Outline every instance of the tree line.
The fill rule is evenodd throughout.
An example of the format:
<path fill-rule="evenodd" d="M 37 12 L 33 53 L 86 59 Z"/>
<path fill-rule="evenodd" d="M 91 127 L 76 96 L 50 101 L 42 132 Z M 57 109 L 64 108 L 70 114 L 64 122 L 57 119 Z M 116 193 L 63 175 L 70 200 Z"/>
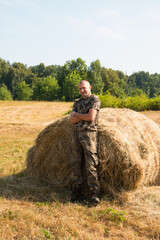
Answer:
<path fill-rule="evenodd" d="M 99 60 L 92 61 L 89 67 L 86 65 L 85 61 L 80 58 L 68 61 L 62 66 L 58 65 L 53 65 L 45 66 L 43 62 L 38 65 L 28 67 L 25 64 L 16 62 L 11 64 L 0 57 L 0 100 L 32 100 L 53 101 L 57 100 L 62 101 L 73 101 L 74 99 L 79 97 L 79 92 L 77 86 L 81 80 L 88 80 L 92 86 L 92 92 L 101 96 L 109 94 L 117 98 L 123 98 L 126 96 L 134 97 L 135 96 L 145 95 L 149 98 L 153 98 L 160 95 L 160 74 L 157 73 L 153 74 L 144 71 L 136 72 L 129 76 L 121 71 L 108 68 L 102 66 Z"/>

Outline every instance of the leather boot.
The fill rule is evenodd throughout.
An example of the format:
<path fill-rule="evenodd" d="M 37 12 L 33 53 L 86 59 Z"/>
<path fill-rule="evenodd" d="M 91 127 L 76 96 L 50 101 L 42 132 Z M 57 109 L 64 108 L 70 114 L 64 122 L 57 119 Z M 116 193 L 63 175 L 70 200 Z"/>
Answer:
<path fill-rule="evenodd" d="M 100 203 L 99 193 L 99 189 L 94 190 L 96 189 L 92 189 L 91 194 L 91 198 L 90 203 L 94 205 L 96 205 Z"/>

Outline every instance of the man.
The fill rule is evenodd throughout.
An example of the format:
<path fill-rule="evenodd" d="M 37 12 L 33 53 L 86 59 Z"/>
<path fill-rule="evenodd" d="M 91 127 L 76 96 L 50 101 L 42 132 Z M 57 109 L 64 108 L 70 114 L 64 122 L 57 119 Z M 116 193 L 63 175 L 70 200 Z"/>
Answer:
<path fill-rule="evenodd" d="M 99 191 L 99 184 L 97 170 L 98 163 L 97 148 L 97 132 L 98 120 L 100 105 L 100 101 L 97 95 L 91 95 L 91 87 L 89 81 L 83 80 L 78 85 L 80 93 L 83 97 L 74 102 L 73 110 L 70 117 L 70 121 L 74 126 L 74 132 L 71 145 L 71 154 L 70 158 L 71 172 L 71 183 L 72 187 L 71 202 L 82 201 L 82 193 L 83 175 L 82 171 L 83 159 L 84 155 L 85 163 L 84 161 L 87 177 L 87 181 L 88 185 L 91 195 L 91 201 L 94 205 L 100 202 L 98 197 Z"/>

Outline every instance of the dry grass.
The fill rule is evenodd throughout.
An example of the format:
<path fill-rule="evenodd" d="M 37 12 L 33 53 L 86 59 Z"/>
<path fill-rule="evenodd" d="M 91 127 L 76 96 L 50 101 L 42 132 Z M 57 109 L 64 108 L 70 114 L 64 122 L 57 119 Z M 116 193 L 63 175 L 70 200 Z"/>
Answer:
<path fill-rule="evenodd" d="M 0 102 L 0 169 L 0 240 L 10 240 L 15 239 L 20 240 L 37 239 L 78 240 L 82 239 L 86 240 L 121 239 L 156 239 L 160 239 L 160 187 L 145 187 L 129 195 L 129 199 L 123 206 L 119 206 L 116 202 L 111 202 L 107 199 L 103 198 L 101 204 L 96 207 L 89 207 L 84 205 L 72 204 L 68 201 L 70 194 L 67 190 L 56 189 L 49 186 L 41 185 L 35 185 L 26 173 L 25 160 L 28 149 L 32 146 L 37 135 L 44 127 L 54 119 L 59 117 L 69 110 L 72 103 L 10 102 Z M 51 115 L 51 109 L 56 115 Z M 156 113 L 160 118 L 160 111 Z M 36 108 L 36 116 L 33 114 Z"/>
<path fill-rule="evenodd" d="M 6 102 L 0 101 L 0 123 L 5 124 L 3 123 L 16 124 L 28 125 L 33 124 L 43 125 L 42 124 L 46 125 L 52 122 L 54 118 L 55 119 L 58 118 L 69 109 L 72 105 L 72 103 L 49 102 L 20 102 L 16 101 L 12 102 Z"/>

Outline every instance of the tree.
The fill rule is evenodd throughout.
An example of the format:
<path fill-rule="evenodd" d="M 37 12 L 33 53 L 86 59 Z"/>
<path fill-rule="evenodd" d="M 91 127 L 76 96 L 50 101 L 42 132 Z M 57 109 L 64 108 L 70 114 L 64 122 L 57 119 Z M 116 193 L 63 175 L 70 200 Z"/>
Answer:
<path fill-rule="evenodd" d="M 46 77 L 49 76 L 51 76 L 57 79 L 58 77 L 59 72 L 60 70 L 60 66 L 58 65 L 50 65 L 46 67 L 46 74 L 45 72 Z"/>
<path fill-rule="evenodd" d="M 61 95 L 62 97 L 64 93 L 63 89 L 64 83 L 66 81 L 66 77 L 73 72 L 80 75 L 81 79 L 87 80 L 87 64 L 86 66 L 85 61 L 80 58 L 75 59 L 77 60 L 73 60 L 67 61 L 59 70 L 61 71 L 58 71 L 58 75 L 57 77 L 59 85 L 61 88 Z"/>
<path fill-rule="evenodd" d="M 33 90 L 33 100 L 39 100 L 50 101 L 58 99 L 59 93 L 60 88 L 59 87 L 58 83 L 56 79 L 51 77 L 52 76 L 49 76 L 45 78 L 39 78 Z"/>
<path fill-rule="evenodd" d="M 10 68 L 10 64 L 4 60 L 0 58 L 0 84 L 4 83 L 6 86 L 6 82 L 8 75 L 8 73 Z"/>
<path fill-rule="evenodd" d="M 74 71 L 70 73 L 66 76 L 63 88 L 63 92 L 65 97 L 65 100 L 70 101 L 74 101 L 75 98 L 79 96 L 79 93 L 78 84 L 81 80 L 81 78 L 79 74 Z"/>
<path fill-rule="evenodd" d="M 112 94 L 111 95 L 118 97 L 123 97 L 125 93 L 124 90 L 125 92 L 126 83 L 123 79 L 123 78 L 119 78 L 119 77 L 116 71 L 112 70 L 111 68 L 107 69 L 108 68 L 102 68 L 102 77 L 104 85 L 104 92 L 108 91 Z M 120 76 L 122 77 L 123 75 L 119 73 Z"/>
<path fill-rule="evenodd" d="M 135 86 L 135 88 L 138 88 L 142 90 L 145 94 L 147 94 L 148 97 L 153 97 L 154 95 L 154 90 L 153 92 L 154 85 L 154 81 L 151 77 L 149 73 L 149 72 L 140 71 L 140 72 L 135 73 L 131 75 L 128 79 L 128 86 L 131 87 Z M 152 89 L 152 94 L 151 91 L 151 87 Z"/>
<path fill-rule="evenodd" d="M 35 76 L 27 67 L 27 66 L 21 63 L 13 63 L 10 68 L 8 75 L 7 82 L 7 84 L 6 84 L 9 90 L 11 91 L 14 98 L 14 100 L 16 96 L 15 93 L 16 86 L 20 83 L 24 81 L 30 85 L 31 88 L 33 86 L 35 81 L 36 81 Z"/>
<path fill-rule="evenodd" d="M 21 82 L 16 85 L 15 92 L 15 99 L 18 100 L 29 100 L 31 98 L 32 92 L 32 91 L 28 84 L 24 83 L 26 82 L 24 81 L 22 82 Z"/>
<path fill-rule="evenodd" d="M 11 92 L 8 90 L 6 85 L 5 84 L 1 84 L 0 87 L 0 100 L 13 100 Z"/>
<path fill-rule="evenodd" d="M 151 74 L 150 77 L 150 97 L 155 97 L 156 95 L 160 95 L 160 74 L 156 73 L 155 74 Z"/>
<path fill-rule="evenodd" d="M 46 73 L 46 68 L 44 64 L 45 63 L 41 63 L 38 65 L 30 67 L 31 71 L 35 74 L 37 74 L 35 75 L 39 78 L 42 78 L 47 76 Z"/>
<path fill-rule="evenodd" d="M 68 71 L 68 74 L 70 71 L 70 73 L 74 71 L 75 72 L 80 75 L 81 79 L 86 80 L 87 76 L 87 64 L 86 66 L 85 61 L 80 58 L 78 58 L 75 60 L 67 61 L 65 65 L 65 66 Z"/>
<path fill-rule="evenodd" d="M 88 78 L 92 87 L 92 92 L 96 94 L 101 94 L 99 95 L 103 94 L 103 90 L 104 84 L 102 80 L 101 73 L 102 68 L 99 60 L 98 60 L 91 62 L 88 72 Z"/>

